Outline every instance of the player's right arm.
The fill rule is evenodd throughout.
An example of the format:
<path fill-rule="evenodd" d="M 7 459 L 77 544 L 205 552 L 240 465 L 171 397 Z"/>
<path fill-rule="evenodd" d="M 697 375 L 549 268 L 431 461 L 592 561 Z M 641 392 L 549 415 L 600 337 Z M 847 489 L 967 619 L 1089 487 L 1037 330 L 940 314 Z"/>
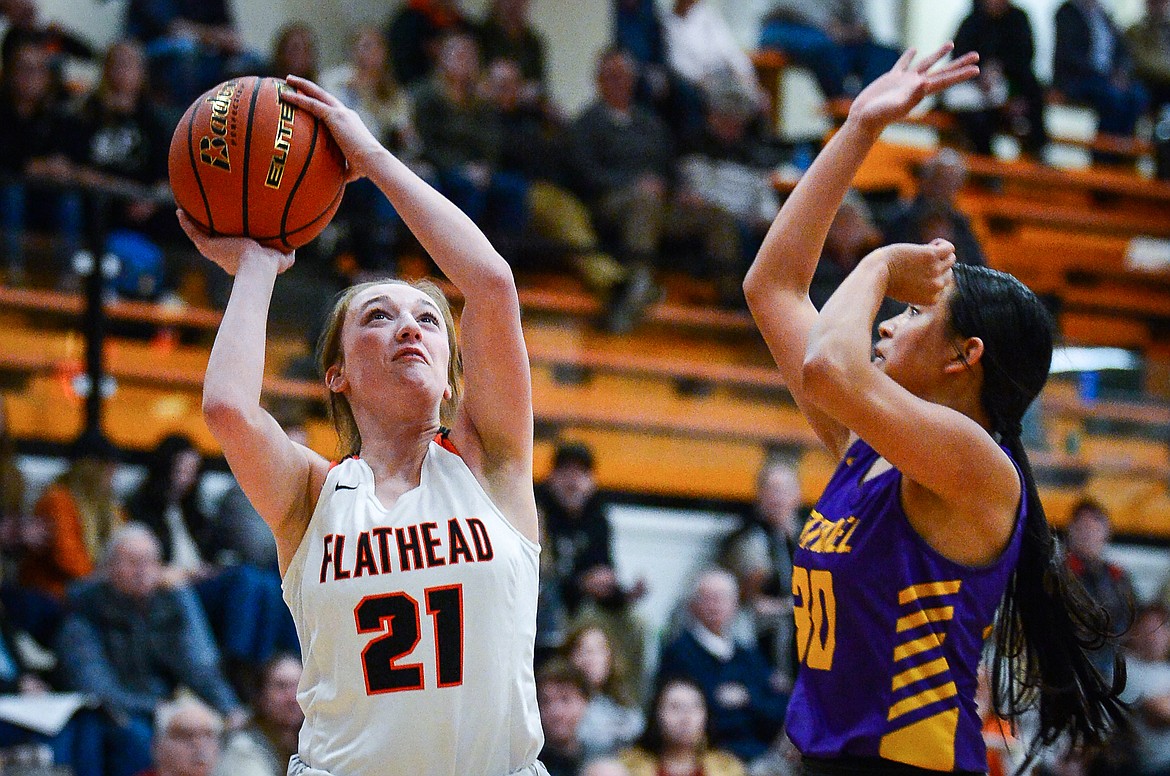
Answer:
<path fill-rule="evenodd" d="M 212 349 L 204 381 L 203 414 L 208 427 L 222 447 L 230 467 L 245 494 L 273 532 L 277 544 L 280 566 L 283 573 L 301 540 L 328 470 L 328 461 L 308 448 L 293 442 L 260 403 L 264 369 L 267 317 L 276 276 L 292 265 L 294 256 L 264 247 L 246 238 L 209 238 L 180 212 L 180 222 L 201 253 L 234 276 L 232 291 Z"/>

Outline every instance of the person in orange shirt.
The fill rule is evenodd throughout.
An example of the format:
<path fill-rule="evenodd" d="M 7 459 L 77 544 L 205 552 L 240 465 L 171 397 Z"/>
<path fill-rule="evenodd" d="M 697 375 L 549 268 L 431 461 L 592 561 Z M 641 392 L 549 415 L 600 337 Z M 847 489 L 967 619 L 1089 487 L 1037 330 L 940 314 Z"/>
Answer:
<path fill-rule="evenodd" d="M 86 454 L 76 460 L 60 478 L 47 488 L 34 507 L 33 518 L 39 523 L 36 540 L 26 545 L 19 569 L 18 579 L 21 585 L 60 599 L 71 582 L 92 573 L 100 548 L 105 545 L 114 529 L 123 522 L 121 509 L 113 495 L 112 481 L 116 463 L 111 452 L 98 451 Z"/>

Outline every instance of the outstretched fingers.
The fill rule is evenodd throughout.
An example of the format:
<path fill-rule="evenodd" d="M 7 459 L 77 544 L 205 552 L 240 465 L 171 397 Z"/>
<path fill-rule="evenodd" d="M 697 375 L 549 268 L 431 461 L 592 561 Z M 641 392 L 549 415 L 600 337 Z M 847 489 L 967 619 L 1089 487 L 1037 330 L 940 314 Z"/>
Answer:
<path fill-rule="evenodd" d="M 917 51 L 915 48 L 910 48 L 902 53 L 892 69 L 892 72 L 898 72 L 908 70 L 911 63 L 916 55 Z"/>
<path fill-rule="evenodd" d="M 954 48 L 953 42 L 948 41 L 918 63 L 915 67 L 916 71 L 924 75 L 933 67 L 951 52 Z"/>

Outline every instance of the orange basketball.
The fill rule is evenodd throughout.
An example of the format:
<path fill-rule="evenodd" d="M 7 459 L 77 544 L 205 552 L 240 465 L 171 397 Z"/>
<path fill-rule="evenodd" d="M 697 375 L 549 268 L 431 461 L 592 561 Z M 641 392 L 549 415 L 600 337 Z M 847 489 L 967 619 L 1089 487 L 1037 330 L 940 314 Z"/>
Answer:
<path fill-rule="evenodd" d="M 286 251 L 302 246 L 319 234 L 330 221 L 341 202 L 346 176 L 344 157 L 323 122 L 281 99 L 281 94 L 293 88 L 277 78 L 249 76 L 227 81 L 204 94 L 187 110 L 175 131 L 169 150 L 169 178 L 177 203 L 202 229 L 215 236 L 241 236 L 253 238 L 266 246 Z"/>

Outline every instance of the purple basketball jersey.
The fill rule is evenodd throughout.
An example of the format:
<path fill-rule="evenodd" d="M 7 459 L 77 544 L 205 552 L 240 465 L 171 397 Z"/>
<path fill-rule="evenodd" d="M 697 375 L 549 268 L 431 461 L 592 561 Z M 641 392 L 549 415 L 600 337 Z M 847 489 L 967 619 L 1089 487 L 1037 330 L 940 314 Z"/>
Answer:
<path fill-rule="evenodd" d="M 984 567 L 969 567 L 946 559 L 927 544 L 907 521 L 900 500 L 901 473 L 893 469 L 862 482 L 879 455 L 861 439 L 850 447 L 801 533 L 794 559 L 793 586 L 797 650 L 801 665 L 788 712 L 787 732 L 801 753 L 814 757 L 879 757 L 932 770 L 986 771 L 987 761 L 975 699 L 980 652 L 1019 556 L 1025 513 L 1023 497 L 1010 545 L 994 563 Z"/>

